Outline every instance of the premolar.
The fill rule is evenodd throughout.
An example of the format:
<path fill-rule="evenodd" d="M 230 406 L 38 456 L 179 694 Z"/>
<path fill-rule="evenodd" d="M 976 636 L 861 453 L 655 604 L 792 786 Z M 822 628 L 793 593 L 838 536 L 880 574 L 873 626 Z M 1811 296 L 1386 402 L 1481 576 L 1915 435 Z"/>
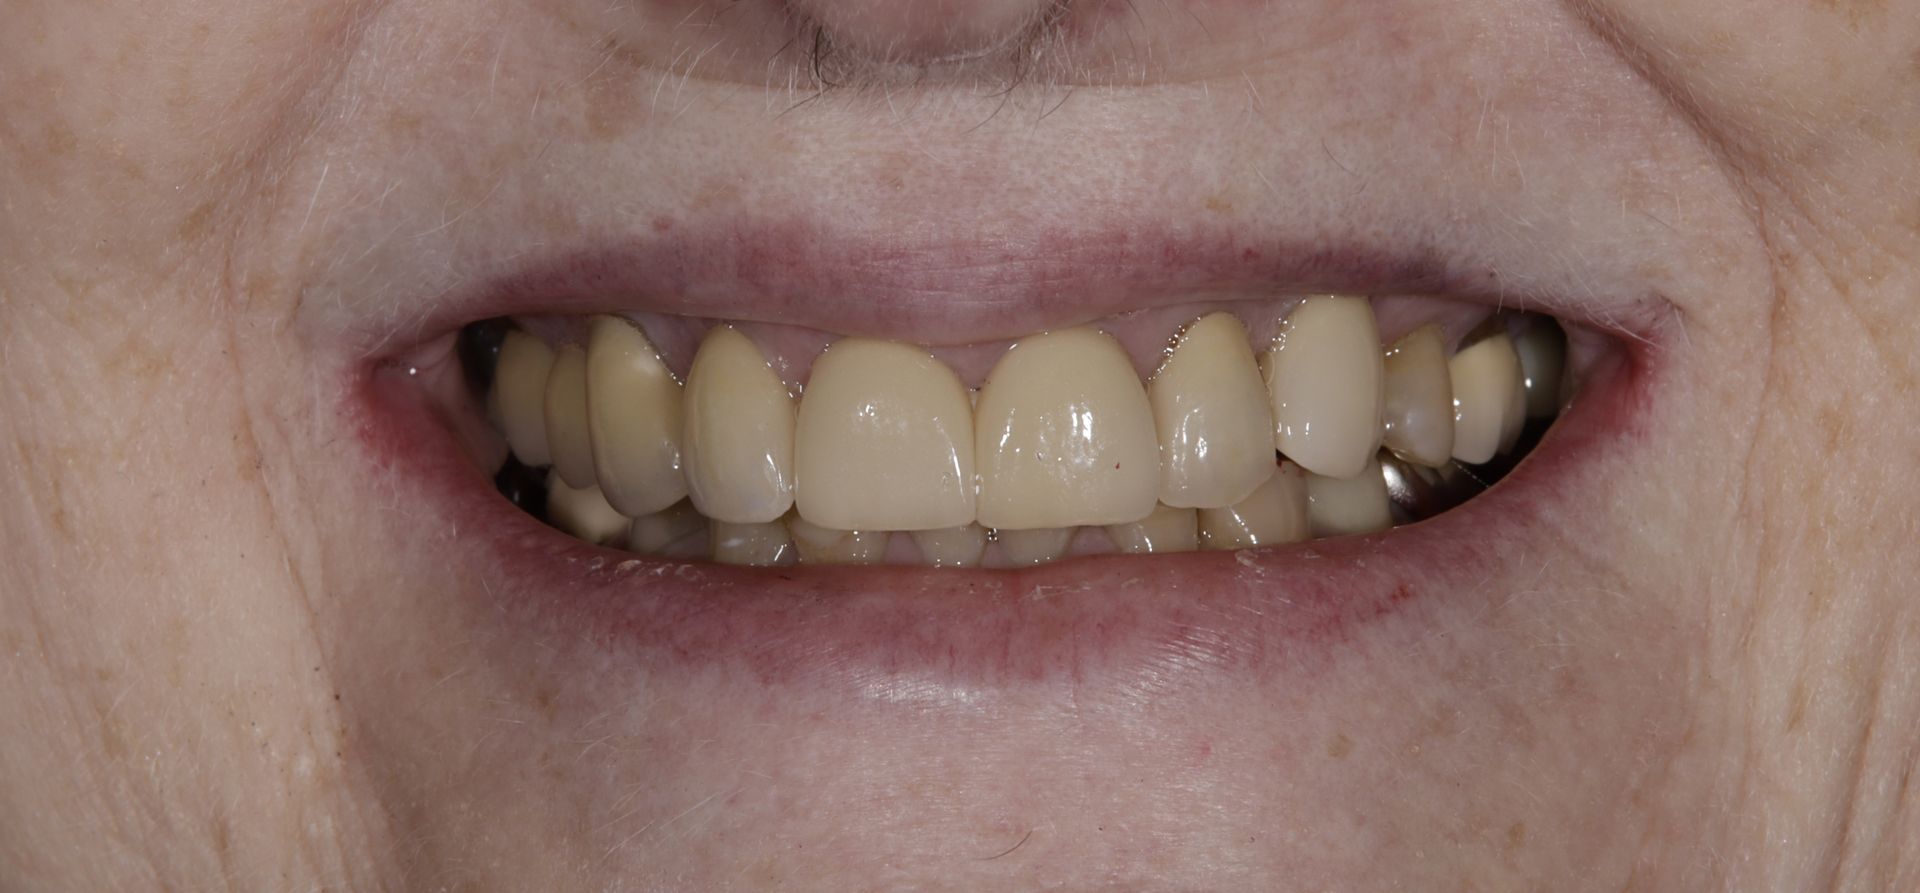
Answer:
<path fill-rule="evenodd" d="M 894 342 L 852 338 L 836 342 L 816 359 L 798 413 L 795 453 L 797 511 L 811 523 L 841 530 L 915 530 L 948 528 L 967 524 L 976 517 L 973 414 L 967 390 L 953 372 L 923 349 Z"/>
<path fill-rule="evenodd" d="M 577 488 L 596 486 L 594 455 L 589 432 L 586 364 L 585 350 L 576 345 L 564 345 L 557 352 L 549 374 L 544 396 L 544 419 L 553 469 L 571 486 Z"/>
<path fill-rule="evenodd" d="M 1435 467 L 1445 464 L 1452 455 L 1454 438 L 1453 397 L 1444 342 L 1439 327 L 1431 324 L 1419 328 L 1397 341 L 1384 355 L 1385 393 L 1383 446 L 1418 464 Z"/>
<path fill-rule="evenodd" d="M 554 360 L 554 351 L 544 342 L 529 334 L 517 330 L 507 333 L 500 348 L 494 381 L 492 410 L 515 457 L 529 467 L 549 466 L 551 459 L 545 421 L 545 395 L 549 376 Z"/>
<path fill-rule="evenodd" d="M 623 319 L 605 316 L 594 319 L 586 352 L 589 429 L 597 481 L 613 506 L 636 518 L 665 510 L 686 497 L 688 490 L 681 457 L 683 414 L 682 387 L 658 356 L 655 348 L 640 329 Z"/>
<path fill-rule="evenodd" d="M 1453 392 L 1455 431 L 1453 457 L 1461 462 L 1479 464 L 1488 462 L 1498 453 L 1509 424 L 1508 420 L 1521 385 L 1520 365 L 1510 340 L 1504 333 L 1496 333 L 1483 338 L 1459 350 L 1448 363 Z"/>
<path fill-rule="evenodd" d="M 1149 383 L 1148 392 L 1157 430 L 1161 464 L 1160 503 L 1175 507 L 1214 507 L 1231 505 L 1247 497 L 1273 473 L 1274 434 L 1270 402 L 1244 326 L 1230 313 L 1215 313 L 1198 320 L 1182 332 L 1168 358 Z"/>
<path fill-rule="evenodd" d="M 979 471 L 977 521 L 1000 531 L 1127 523 L 1145 518 L 1156 506 L 1160 474 L 1155 426 L 1148 398 L 1125 352 L 1111 337 L 1092 329 L 1074 329 L 1022 338 L 999 362 L 979 395 L 975 417 L 976 455 Z"/>

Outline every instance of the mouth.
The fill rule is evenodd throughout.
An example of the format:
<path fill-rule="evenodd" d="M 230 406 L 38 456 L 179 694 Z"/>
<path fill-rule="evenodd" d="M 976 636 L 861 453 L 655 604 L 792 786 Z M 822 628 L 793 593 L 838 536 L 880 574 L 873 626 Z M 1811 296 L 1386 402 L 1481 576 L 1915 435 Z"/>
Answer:
<path fill-rule="evenodd" d="M 1068 681 L 1154 688 L 1212 674 L 1295 674 L 1338 657 L 1342 644 L 1376 625 L 1419 623 L 1443 604 L 1490 597 L 1480 584 L 1523 563 L 1561 529 L 1556 483 L 1626 439 L 1651 376 L 1651 312 L 1568 317 L 1572 302 L 1485 294 L 1428 264 L 1233 244 L 1141 246 L 1123 238 L 929 255 L 910 245 L 817 247 L 730 238 L 697 244 L 660 226 L 644 250 L 581 254 L 505 273 L 418 326 L 427 336 L 357 367 L 356 406 L 365 443 L 487 577 L 484 610 L 664 674 L 742 668 L 762 684 L 920 680 L 945 687 Z"/>

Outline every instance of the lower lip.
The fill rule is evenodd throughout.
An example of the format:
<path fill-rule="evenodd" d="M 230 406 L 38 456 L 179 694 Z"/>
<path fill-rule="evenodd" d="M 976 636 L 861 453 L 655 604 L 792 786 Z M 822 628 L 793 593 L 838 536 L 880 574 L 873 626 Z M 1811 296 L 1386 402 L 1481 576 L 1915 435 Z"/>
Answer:
<path fill-rule="evenodd" d="M 419 389 L 389 369 L 358 374 L 351 411 L 361 441 L 374 461 L 460 531 L 454 558 L 484 577 L 488 585 L 459 596 L 483 599 L 480 613 L 530 641 L 569 642 L 661 681 L 677 674 L 742 673 L 763 685 L 788 685 L 867 696 L 905 684 L 952 690 L 1058 683 L 1159 690 L 1199 679 L 1295 676 L 1328 666 L 1369 630 L 1446 605 L 1503 596 L 1484 587 L 1549 530 L 1542 516 L 1568 498 L 1581 466 L 1628 441 L 1651 378 L 1643 354 L 1616 352 L 1590 369 L 1582 398 L 1522 464 L 1492 490 L 1433 520 L 1370 536 L 1337 538 L 1260 550 L 1143 556 L 1100 555 L 1014 572 L 895 566 L 751 568 L 668 562 L 592 546 L 546 526 L 499 497 Z"/>

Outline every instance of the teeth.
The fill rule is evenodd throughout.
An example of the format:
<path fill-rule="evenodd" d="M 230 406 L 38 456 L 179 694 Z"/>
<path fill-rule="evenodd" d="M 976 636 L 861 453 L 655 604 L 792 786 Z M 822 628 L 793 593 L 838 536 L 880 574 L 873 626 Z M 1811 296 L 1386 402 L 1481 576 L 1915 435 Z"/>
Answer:
<path fill-rule="evenodd" d="M 989 532 L 975 523 L 938 530 L 913 531 L 910 535 L 922 554 L 922 562 L 937 567 L 977 567 L 981 563 Z"/>
<path fill-rule="evenodd" d="M 914 530 L 948 528 L 966 524 L 975 519 L 973 419 L 968 391 L 952 371 L 921 348 L 867 339 L 843 339 L 816 358 L 798 413 L 795 453 L 797 510 L 811 523 L 841 530 Z"/>
<path fill-rule="evenodd" d="M 638 553 L 652 555 L 677 554 L 686 542 L 705 530 L 708 522 L 688 501 L 682 501 L 662 511 L 635 517 L 628 532 L 627 548 Z"/>
<path fill-rule="evenodd" d="M 1231 550 L 1304 541 L 1311 537 L 1307 476 L 1299 466 L 1291 462 L 1282 462 L 1273 476 L 1245 500 L 1231 507 L 1200 510 L 1199 515 L 1200 537 L 1203 547 L 1209 550 Z"/>
<path fill-rule="evenodd" d="M 621 318 L 604 316 L 594 319 L 585 356 L 589 429 L 596 477 L 611 504 L 636 518 L 661 511 L 687 497 L 687 485 L 681 462 L 683 391 L 642 331 Z"/>
<path fill-rule="evenodd" d="M 1182 333 L 1172 353 L 1147 387 L 1158 435 L 1161 466 L 1159 501 L 1169 507 L 1209 507 L 1230 505 L 1245 498 L 1274 472 L 1272 408 L 1244 326 L 1232 315 L 1220 311 L 1196 321 Z"/>
<path fill-rule="evenodd" d="M 1383 479 L 1396 514 L 1396 521 L 1409 522 L 1425 519 L 1457 506 L 1486 488 L 1467 473 L 1456 463 L 1450 462 L 1438 468 L 1428 467 L 1406 461 L 1389 453 L 1383 453 L 1380 458 Z"/>
<path fill-rule="evenodd" d="M 687 377 L 685 395 L 684 459 L 690 494 L 696 507 L 711 519 L 734 524 L 763 524 L 778 521 L 793 503 L 793 454 L 795 419 L 793 401 L 786 386 L 751 340 L 728 326 L 711 330 L 701 344 Z"/>
<path fill-rule="evenodd" d="M 979 470 L 978 521 L 984 526 L 1006 530 L 1128 523 L 1147 517 L 1156 505 L 1160 474 L 1155 426 L 1147 395 L 1122 348 L 1108 335 L 1089 329 L 1075 329 L 1023 338 L 999 362 L 979 395 L 976 414 L 976 456 Z"/>
<path fill-rule="evenodd" d="M 1566 360 L 1566 334 L 1556 323 L 1547 317 L 1528 316 L 1513 343 L 1522 368 L 1523 386 L 1526 393 L 1526 416 L 1531 419 L 1550 419 L 1558 415 L 1561 407 L 1561 392 Z"/>
<path fill-rule="evenodd" d="M 779 521 L 759 523 L 733 523 L 716 521 L 711 525 L 712 559 L 723 564 L 761 566 L 789 565 L 795 562 L 797 556 L 787 525 Z"/>
<path fill-rule="evenodd" d="M 994 540 L 999 545 L 1002 560 L 1009 566 L 1031 566 L 1053 562 L 1065 555 L 1077 528 L 1071 527 L 1009 530 L 998 530 L 994 532 Z"/>
<path fill-rule="evenodd" d="M 1376 322 L 1370 304 L 1362 298 L 1323 296 L 1305 299 L 1283 322 L 1281 332 L 1273 345 L 1267 378 L 1275 419 L 1277 448 L 1309 472 L 1338 477 L 1357 475 L 1371 463 L 1382 433 L 1383 361 Z"/>
<path fill-rule="evenodd" d="M 545 422 L 545 392 L 554 357 L 552 349 L 541 340 L 518 330 L 506 334 L 500 349 L 492 398 L 500 426 L 515 456 L 526 466 L 538 467 L 550 464 L 550 454 Z"/>
<path fill-rule="evenodd" d="M 585 351 L 574 345 L 565 345 L 558 350 L 546 384 L 544 402 L 544 421 L 553 468 L 566 483 L 575 488 L 596 486 L 593 451 L 588 429 L 586 359 Z"/>
<path fill-rule="evenodd" d="M 1502 417 L 1502 427 L 1497 452 L 1501 455 L 1507 455 L 1515 448 L 1524 430 L 1527 410 L 1527 397 L 1524 386 L 1524 371 L 1518 366 L 1516 353 L 1516 370 L 1520 370 L 1520 374 L 1516 377 L 1516 386 L 1509 391 L 1509 400 Z"/>
<path fill-rule="evenodd" d="M 1506 334 L 1494 334 L 1459 350 L 1450 361 L 1449 369 L 1454 395 L 1455 439 L 1452 458 L 1470 464 L 1484 464 L 1496 456 L 1508 424 L 1507 417 L 1515 403 L 1514 395 L 1521 388 L 1519 360 Z"/>
<path fill-rule="evenodd" d="M 1199 544 L 1197 513 L 1195 509 L 1159 505 L 1146 519 L 1129 524 L 1108 526 L 1106 530 L 1117 549 L 1128 554 L 1144 554 L 1195 551 Z M 1263 442 L 1266 433 L 1263 426 L 1261 431 Z"/>
<path fill-rule="evenodd" d="M 884 558 L 890 536 L 888 532 L 838 530 L 820 526 L 794 514 L 788 518 L 788 527 L 798 551 L 799 561 L 804 564 L 876 564 Z"/>
<path fill-rule="evenodd" d="M 605 546 L 618 547 L 624 543 L 631 522 L 608 504 L 598 487 L 572 488 L 556 473 L 551 473 L 548 480 L 547 508 L 549 517 L 556 526 L 579 539 Z"/>
<path fill-rule="evenodd" d="M 1431 467 L 1446 465 L 1452 454 L 1454 437 L 1453 398 L 1445 346 L 1439 326 L 1428 324 L 1399 339 L 1385 354 L 1384 446 L 1412 462 Z"/>
<path fill-rule="evenodd" d="M 1342 479 L 1309 474 L 1307 481 L 1310 514 L 1313 535 L 1320 537 L 1373 533 L 1391 528 L 1393 524 L 1391 504 L 1385 480 L 1377 463 L 1370 462 L 1360 475 Z"/>

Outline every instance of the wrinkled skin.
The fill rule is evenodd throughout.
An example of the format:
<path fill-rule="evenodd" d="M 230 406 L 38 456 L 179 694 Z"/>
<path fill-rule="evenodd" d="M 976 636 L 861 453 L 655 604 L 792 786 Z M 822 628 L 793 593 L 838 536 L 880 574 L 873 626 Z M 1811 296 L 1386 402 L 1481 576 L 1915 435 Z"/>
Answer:
<path fill-rule="evenodd" d="M 1900 0 L 1590 0 L 1188 2 L 1071 9 L 1058 41 L 1016 77 L 993 37 L 1025 19 L 1020 4 L 795 4 L 834 31 L 821 92 L 774 4 L 739 3 L 723 18 L 690 2 L 12 2 L 0 40 L 0 609 L 0 875 L 11 889 L 1035 889 L 1920 889 L 1920 824 L 1910 779 L 1920 741 L 1920 476 L 1913 475 L 1920 382 L 1920 5 Z M 822 679 L 774 683 L 724 671 L 670 682 L 595 669 L 566 650 L 476 617 L 473 545 L 378 467 L 355 430 L 342 372 L 370 355 L 358 331 L 399 331 L 476 253 L 569 230 L 753 212 L 926 239 L 1141 208 L 1226 224 L 1283 216 L 1314 239 L 1383 227 L 1501 273 L 1511 291 L 1653 301 L 1655 375 L 1632 426 L 1542 495 L 1518 555 L 1475 594 L 1435 593 L 1309 671 L 1177 680 L 1156 690 L 1038 682 L 963 693 L 930 686 L 863 700 Z M 902 75 L 949 50 L 975 57 Z"/>

